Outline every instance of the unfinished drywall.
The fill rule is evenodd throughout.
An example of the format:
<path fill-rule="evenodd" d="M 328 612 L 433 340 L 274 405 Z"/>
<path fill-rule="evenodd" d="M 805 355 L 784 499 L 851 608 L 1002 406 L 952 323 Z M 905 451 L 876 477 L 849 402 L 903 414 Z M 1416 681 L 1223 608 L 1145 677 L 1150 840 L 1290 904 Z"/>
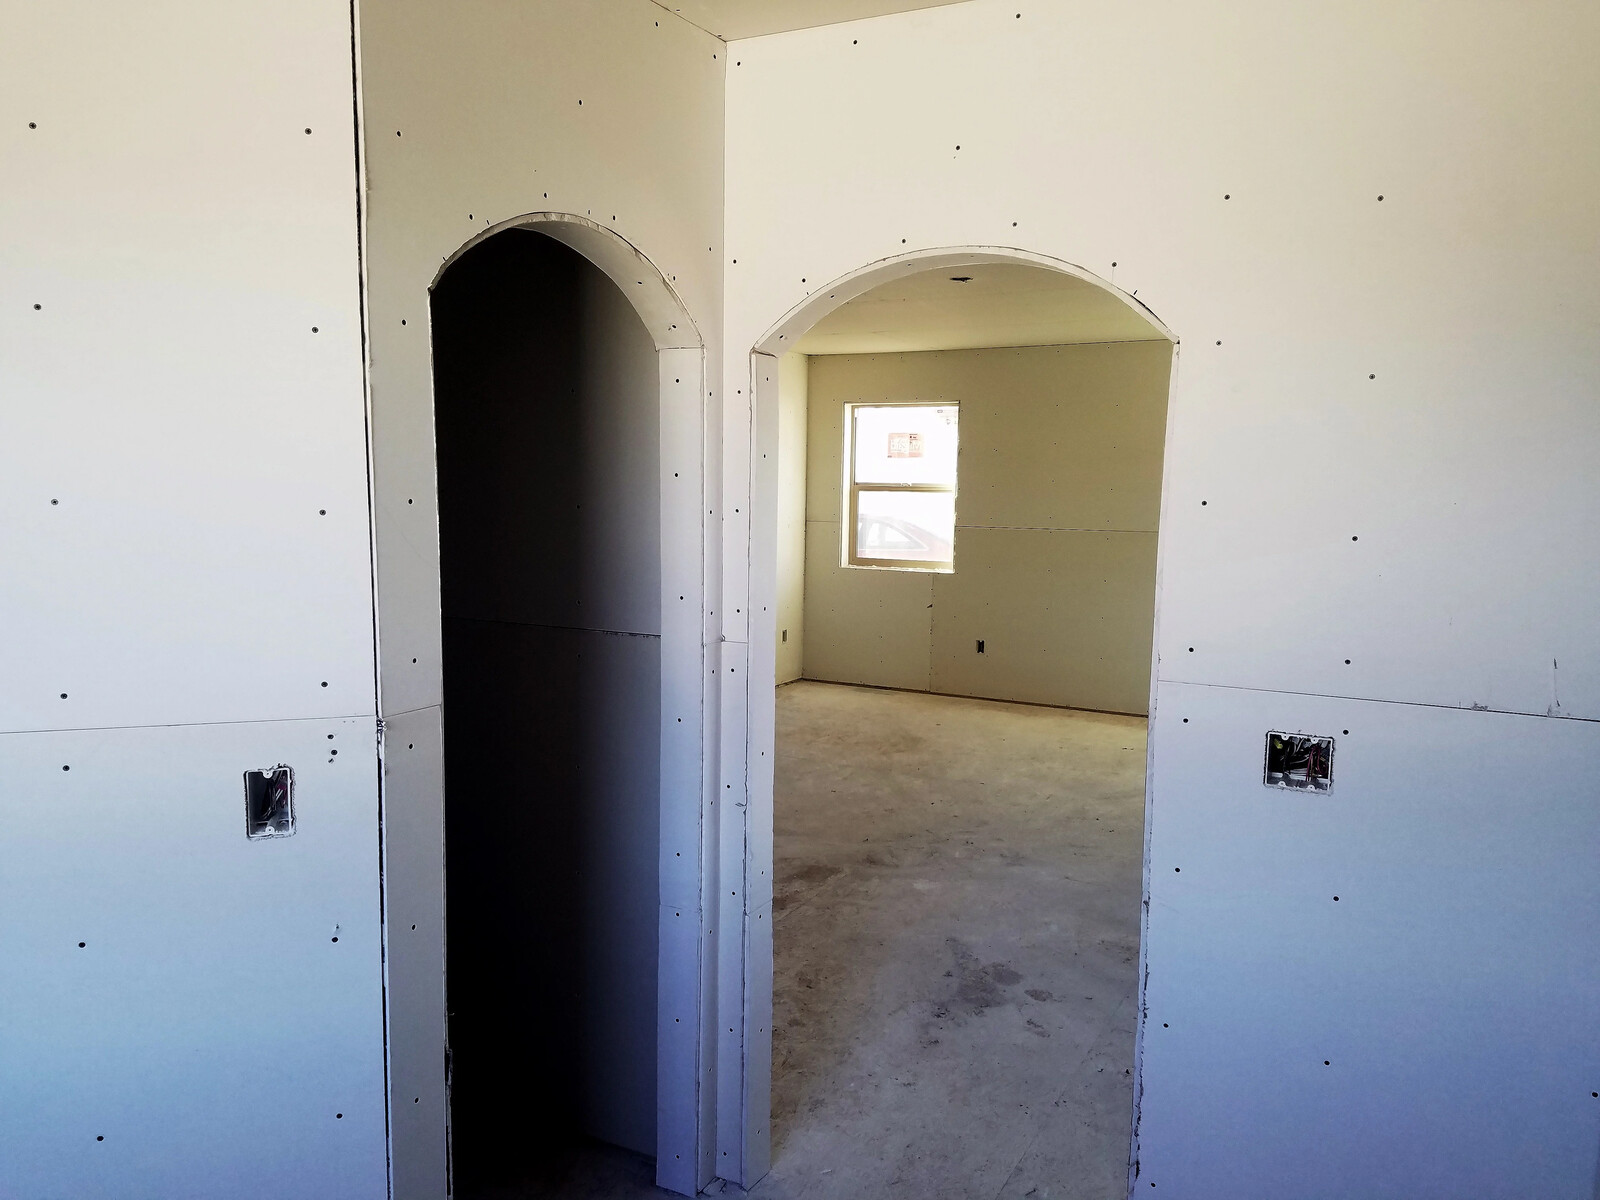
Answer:
<path fill-rule="evenodd" d="M 805 585 L 808 406 L 808 356 L 792 352 L 779 358 L 779 421 L 777 481 L 777 517 L 778 539 L 776 613 L 777 683 L 790 682 L 802 675 L 804 635 L 804 589 Z"/>
<path fill-rule="evenodd" d="M 8 5 L 0 48 L 0 640 L 0 1194 L 15 1199 L 386 1196 L 378 802 L 349 7 L 303 0 L 212 5 L 155 0 L 129 8 Z M 283 764 L 295 771 L 294 836 L 246 839 L 244 772 Z"/>
<path fill-rule="evenodd" d="M 704 711 L 722 666 L 708 592 L 717 561 L 705 535 L 719 513 L 720 387 L 703 385 L 703 348 L 720 353 L 724 45 L 648 0 L 450 4 L 406 0 L 362 8 L 360 24 L 362 127 L 368 186 L 364 211 L 370 330 L 372 458 L 382 710 L 391 727 L 427 733 L 390 742 L 385 758 L 387 820 L 406 831 L 403 873 L 392 858 L 386 878 L 394 1186 L 397 1200 L 438 1196 L 446 1187 L 443 879 L 441 766 L 424 748 L 439 746 L 440 618 L 427 292 L 446 261 L 485 230 L 531 217 L 576 246 L 634 296 L 657 347 L 661 389 L 661 727 L 656 747 L 628 747 L 643 758 L 659 752 L 663 817 L 659 905 L 662 937 L 676 939 L 661 957 L 657 1178 L 689 1193 L 713 1177 L 713 1026 L 698 1019 L 720 963 L 703 914 L 717 865 L 706 848 L 716 830 L 701 818 L 711 798 L 718 726 Z"/>
<path fill-rule="evenodd" d="M 1016 247 L 1080 266 L 1147 304 L 1182 340 L 1173 382 L 1158 566 L 1145 978 L 1133 1186 L 1153 1196 L 1590 1196 L 1595 1181 L 1600 995 L 1570 964 L 1594 960 L 1600 811 L 1575 787 L 1600 748 L 1600 636 L 1582 614 L 1600 603 L 1600 409 L 1599 285 L 1591 266 L 1600 210 L 1600 82 L 1589 61 L 1600 12 L 1575 0 L 1456 7 L 1443 25 L 1432 8 L 1343 2 L 1310 8 L 1212 2 L 1148 12 L 1110 5 L 978 3 L 737 43 L 729 82 L 727 378 L 744 379 L 763 332 L 846 275 L 937 247 Z M 1334 737 L 1332 792 L 1314 796 L 1263 787 L 1263 741 L 1273 728 Z M 776 415 L 756 405 L 757 447 Z"/>
<path fill-rule="evenodd" d="M 882 355 L 812 355 L 809 516 L 812 550 L 807 559 L 808 638 L 804 673 L 810 678 L 1133 713 L 1147 710 L 1154 601 L 1156 539 L 1171 346 L 1166 340 Z M 961 412 L 955 569 L 948 574 L 843 566 L 844 415 L 847 404 L 906 401 L 955 404 Z"/>
<path fill-rule="evenodd" d="M 510 230 L 480 243 L 450 266 L 432 299 L 444 642 L 444 727 L 453 1160 L 458 1188 L 515 1182 L 529 1169 L 530 1150 L 585 1134 L 653 1156 L 655 1150 L 659 756 L 630 751 L 657 743 L 660 698 L 659 387 L 655 347 L 627 297 L 579 253 L 539 233 Z"/>

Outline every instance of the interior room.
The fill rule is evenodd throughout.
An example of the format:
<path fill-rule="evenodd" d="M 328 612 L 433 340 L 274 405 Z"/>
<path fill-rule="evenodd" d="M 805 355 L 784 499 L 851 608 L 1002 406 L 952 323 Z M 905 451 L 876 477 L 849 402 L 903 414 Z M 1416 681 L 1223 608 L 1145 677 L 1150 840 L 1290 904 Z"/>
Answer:
<path fill-rule="evenodd" d="M 532 1197 L 985 1200 L 1595 1200 L 1600 1158 L 1600 806 L 1589 783 L 1600 748 L 1600 8 L 1590 0 L 1105 3 L 1065 0 L 90 0 L 6 7 L 0 71 L 0 1196 L 17 1200 L 528 1200 Z"/>

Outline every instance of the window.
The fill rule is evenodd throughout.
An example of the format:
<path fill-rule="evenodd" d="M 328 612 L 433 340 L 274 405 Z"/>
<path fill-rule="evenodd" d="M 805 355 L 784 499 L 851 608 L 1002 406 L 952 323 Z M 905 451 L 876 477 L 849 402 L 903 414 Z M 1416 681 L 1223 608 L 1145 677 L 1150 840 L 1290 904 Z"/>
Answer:
<path fill-rule="evenodd" d="M 847 565 L 949 571 L 953 566 L 953 553 L 958 437 L 958 409 L 955 405 L 860 404 L 846 406 L 846 472 L 848 515 L 845 552 Z"/>

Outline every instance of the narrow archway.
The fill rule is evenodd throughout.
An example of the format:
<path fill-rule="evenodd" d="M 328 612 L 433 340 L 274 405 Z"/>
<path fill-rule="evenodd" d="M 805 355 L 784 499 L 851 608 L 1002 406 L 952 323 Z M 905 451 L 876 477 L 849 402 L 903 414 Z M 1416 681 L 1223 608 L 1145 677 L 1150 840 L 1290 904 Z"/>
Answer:
<path fill-rule="evenodd" d="M 440 547 L 452 1172 L 457 1196 L 504 1184 L 540 1187 L 577 1139 L 596 1139 L 654 1159 L 659 1182 L 678 1191 L 696 1190 L 698 1056 L 692 1043 L 701 993 L 692 928 L 672 913 L 696 911 L 698 880 L 660 869 L 667 856 L 699 862 L 701 786 L 697 750 L 701 719 L 699 456 L 703 370 L 698 336 L 663 276 L 616 235 L 582 220 L 544 213 L 490 229 L 450 259 L 431 289 Z"/>
<path fill-rule="evenodd" d="M 757 435 L 752 460 L 752 613 L 770 614 L 751 629 L 749 759 L 751 764 L 750 863 L 749 885 L 753 895 L 765 890 L 766 907 L 753 903 L 747 930 L 754 973 L 746 985 L 748 1064 L 746 1131 L 747 1181 L 758 1177 L 769 1166 L 771 1082 L 763 1074 L 772 1063 L 771 951 L 774 920 L 783 916 L 770 902 L 773 887 L 780 887 L 779 902 L 793 904 L 796 893 L 774 877 L 772 764 L 779 761 L 772 697 L 778 651 L 795 640 L 794 599 L 780 588 L 780 463 L 787 458 L 778 433 L 785 423 L 779 385 L 796 371 L 781 356 L 798 352 L 932 358 L 943 352 L 992 357 L 1049 357 L 1059 349 L 1079 359 L 1096 357 L 1100 373 L 1120 370 L 1105 349 L 1090 350 L 1085 343 L 1146 342 L 1149 348 L 1122 359 L 1140 359 L 1139 403 L 1147 402 L 1139 437 L 1154 457 L 1142 467 L 1139 523 L 1112 523 L 1109 504 L 1090 518 L 1077 511 L 1037 520 L 1008 517 L 989 502 L 987 511 L 974 517 L 979 491 L 989 495 L 1007 468 L 989 469 L 969 498 L 954 522 L 955 575 L 930 552 L 926 566 L 945 572 L 942 585 L 933 580 L 908 584 L 910 563 L 877 562 L 863 541 L 858 558 L 853 538 L 868 538 L 865 524 L 858 531 L 850 462 L 851 410 L 868 404 L 909 411 L 916 401 L 953 400 L 962 389 L 944 390 L 931 383 L 931 367 L 886 385 L 860 374 L 832 389 L 840 393 L 842 422 L 813 424 L 829 443 L 830 457 L 823 455 L 821 481 L 807 479 L 808 517 L 819 497 L 830 497 L 838 512 L 805 522 L 805 606 L 813 605 L 812 586 L 818 570 L 836 580 L 855 577 L 830 589 L 825 602 L 839 607 L 854 602 L 864 593 L 859 581 L 869 570 L 893 571 L 896 590 L 922 598 L 874 601 L 874 621 L 899 605 L 910 619 L 914 612 L 938 610 L 939 625 L 924 683 L 907 680 L 916 671 L 888 670 L 881 679 L 861 667 L 890 636 L 851 615 L 834 624 L 856 637 L 830 667 L 803 677 L 1027 703 L 1144 714 L 1151 703 L 1157 560 L 1156 522 L 1160 507 L 1168 380 L 1175 363 L 1176 339 L 1143 305 L 1087 271 L 1041 255 L 1007 248 L 969 248 L 919 252 L 874 264 L 819 290 L 776 323 L 753 349 L 751 378 Z M 1075 680 L 1075 686 L 1057 687 L 1050 674 L 1075 653 L 1081 657 L 1090 634 L 1084 623 L 1103 620 L 1126 601 L 1103 592 L 1068 613 L 1060 603 L 1054 626 L 1021 611 L 1011 595 L 1000 603 L 973 600 L 973 589 L 967 586 L 959 604 L 946 601 L 980 569 L 994 570 L 999 560 L 991 547 L 1002 535 L 1014 543 L 1057 530 L 1063 535 L 1105 542 L 1114 534 L 1139 533 L 1146 541 L 1132 556 L 1133 599 L 1137 629 L 1119 632 L 1115 683 Z M 1056 336 L 1038 328 L 1010 336 L 985 315 L 980 331 L 961 331 L 947 324 L 906 341 L 836 338 L 820 350 L 817 332 L 851 300 L 870 300 L 869 292 L 892 293 L 901 310 L 912 310 L 921 300 L 912 286 L 918 279 L 935 280 L 940 287 L 963 288 L 994 268 L 1061 280 L 1063 292 L 1091 299 L 1095 320 Z M 1009 446 L 995 443 L 994 432 L 1004 427 L 1003 414 L 975 405 L 961 417 L 963 474 L 968 471 L 969 433 L 975 441 L 969 450 L 999 462 L 1011 455 L 1010 470 L 1038 468 L 1039 458 L 1026 436 L 1013 438 Z M 1122 890 L 1136 889 L 1143 870 L 1142 843 L 1136 823 L 1144 803 L 1138 772 L 1120 810 L 1131 815 L 1119 853 L 1128 860 L 1119 867 Z M 1008 967 L 967 958 L 963 949 L 945 966 L 949 977 L 973 973 L 972 985 L 1005 990 Z M 1130 892 L 1118 921 L 1127 926 L 1128 955 L 1142 942 L 1137 892 Z M 1031 580 L 1021 589 L 1048 587 L 1051 571 L 1064 572 L 1064 563 L 1024 562 L 1017 577 Z M 925 530 L 910 529 L 891 506 L 887 523 L 880 521 L 873 537 L 925 534 Z M 1064 629 L 1076 635 L 1058 639 L 1062 645 L 1040 644 L 1039 631 Z M 1137 974 L 1130 960 L 1124 973 L 1130 1008 L 1137 988 Z M 853 734 L 872 719 L 865 713 L 867 703 L 846 722 Z M 896 318 L 859 324 L 855 332 L 893 328 Z M 1132 751 L 1144 750 L 1142 719 L 1136 736 L 1123 739 Z M 1010 655 L 1009 685 L 995 683 L 998 667 Z M 1011 627 L 983 638 L 985 621 L 1003 626 L 1009 619 Z M 1129 1034 L 1125 1070 L 1134 1071 L 1136 1054 Z M 949 533 L 923 540 L 948 551 Z M 805 659 L 813 659 L 808 623 Z M 1033 439 L 1049 438 L 1048 430 L 1034 429 Z M 933 594 L 921 597 L 926 582 L 934 583 Z M 1042 595 L 1035 608 L 1049 607 L 1050 598 Z M 964 646 L 967 658 L 959 659 L 955 645 Z M 1070 669 L 1076 675 L 1087 675 L 1076 662 Z M 836 441 L 844 447 L 845 461 L 840 462 Z M 1028 555 L 1008 548 L 1011 559 Z M 788 1012 L 789 1020 L 807 1015 Z M 1036 1002 L 1018 998 L 1019 1006 Z M 1083 820 L 1094 821 L 1085 808 Z"/>

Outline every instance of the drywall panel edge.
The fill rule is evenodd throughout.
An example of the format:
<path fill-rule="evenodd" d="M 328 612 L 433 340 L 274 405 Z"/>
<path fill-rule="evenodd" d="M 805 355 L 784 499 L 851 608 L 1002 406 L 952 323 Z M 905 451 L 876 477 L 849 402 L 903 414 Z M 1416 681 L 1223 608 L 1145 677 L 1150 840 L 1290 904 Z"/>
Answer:
<path fill-rule="evenodd" d="M 445 950 L 444 767 L 440 709 L 432 707 L 390 717 L 384 722 L 381 755 L 384 818 L 382 836 L 385 887 L 385 954 L 391 1136 L 390 1165 L 393 1195 L 404 1200 L 443 1196 L 448 1188 L 448 1112 Z"/>

